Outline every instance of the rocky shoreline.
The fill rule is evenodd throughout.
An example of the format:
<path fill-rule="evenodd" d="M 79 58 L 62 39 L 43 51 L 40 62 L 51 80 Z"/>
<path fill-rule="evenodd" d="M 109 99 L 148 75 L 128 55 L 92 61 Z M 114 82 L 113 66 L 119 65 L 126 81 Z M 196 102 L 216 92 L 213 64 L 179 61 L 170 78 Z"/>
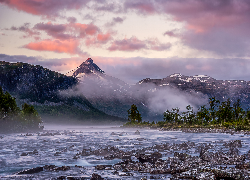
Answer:
<path fill-rule="evenodd" d="M 247 146 L 240 138 L 241 136 L 237 135 L 237 139 L 233 140 L 197 142 L 192 141 L 187 141 L 179 143 L 169 141 L 141 147 L 139 145 L 148 141 L 142 134 L 144 133 L 142 129 L 136 130 L 135 128 L 133 134 L 125 132 L 111 132 L 108 137 L 116 142 L 122 141 L 119 137 L 129 136 L 128 137 L 134 136 L 139 148 L 133 149 L 127 149 L 122 146 L 108 145 L 93 149 L 91 147 L 78 150 L 74 153 L 78 146 L 72 145 L 54 153 L 54 157 L 62 158 L 62 155 L 70 152 L 70 156 L 66 160 L 75 162 L 82 159 L 88 159 L 88 157 L 96 157 L 101 160 L 106 160 L 103 162 L 114 162 L 114 160 L 119 160 L 115 163 L 109 164 L 102 163 L 92 166 L 67 165 L 61 166 L 50 164 L 27 169 L 17 172 L 9 177 L 0 177 L 3 179 L 27 179 L 47 177 L 51 175 L 52 179 L 68 179 L 72 180 L 83 179 L 134 179 L 168 179 L 172 180 L 185 179 L 195 179 L 199 180 L 216 179 L 240 180 L 250 179 L 250 149 L 246 152 L 242 151 L 243 146 Z M 242 131 L 230 131 L 226 129 L 183 128 L 178 129 L 174 129 L 159 129 L 159 132 L 170 131 L 181 131 L 185 133 L 225 133 L 232 134 L 238 133 L 247 138 L 249 133 Z M 65 135 L 75 136 L 78 133 L 72 132 L 47 131 L 37 135 L 42 138 L 55 136 L 59 137 Z M 35 157 L 42 153 L 36 149 L 32 151 L 20 153 L 20 156 L 28 156 Z M 26 137 L 30 137 L 35 136 L 32 134 L 26 134 Z M 97 135 L 101 132 L 95 132 Z M 81 137 L 80 132 L 78 137 Z"/>

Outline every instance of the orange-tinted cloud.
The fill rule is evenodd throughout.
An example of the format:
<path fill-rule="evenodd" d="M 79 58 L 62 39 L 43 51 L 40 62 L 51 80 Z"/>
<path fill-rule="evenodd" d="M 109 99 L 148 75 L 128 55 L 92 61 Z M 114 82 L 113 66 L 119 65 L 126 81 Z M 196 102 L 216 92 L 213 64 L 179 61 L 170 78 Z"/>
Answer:
<path fill-rule="evenodd" d="M 109 32 L 105 34 L 101 33 L 97 34 L 97 36 L 90 37 L 86 38 L 85 44 L 87 45 L 85 46 L 94 46 L 99 47 L 104 44 L 105 44 L 111 40 L 112 39 L 111 32 L 110 34 Z"/>
<path fill-rule="evenodd" d="M 20 11 L 22 11 L 35 15 L 51 16 L 58 15 L 58 13 L 62 10 L 80 9 L 81 8 L 85 6 L 91 0 L 1 0 L 0 3 L 2 3 L 14 9 L 16 9 Z"/>
<path fill-rule="evenodd" d="M 81 52 L 78 47 L 79 43 L 79 41 L 77 40 L 63 40 L 65 41 L 59 40 L 42 40 L 44 41 L 36 42 L 32 42 L 24 46 L 26 48 L 31 50 L 42 51 L 49 51 L 61 53 L 75 54 L 79 54 Z"/>
<path fill-rule="evenodd" d="M 100 30 L 99 29 L 96 25 L 92 24 L 88 24 L 74 23 L 76 24 L 71 25 L 73 24 L 69 25 L 72 26 L 75 30 L 79 32 L 80 36 L 81 37 L 85 37 L 87 35 L 93 35 L 97 34 Z"/>
<path fill-rule="evenodd" d="M 111 39 L 111 34 L 109 33 L 105 33 L 107 34 L 98 34 L 97 36 L 97 40 L 100 42 L 106 42 Z"/>

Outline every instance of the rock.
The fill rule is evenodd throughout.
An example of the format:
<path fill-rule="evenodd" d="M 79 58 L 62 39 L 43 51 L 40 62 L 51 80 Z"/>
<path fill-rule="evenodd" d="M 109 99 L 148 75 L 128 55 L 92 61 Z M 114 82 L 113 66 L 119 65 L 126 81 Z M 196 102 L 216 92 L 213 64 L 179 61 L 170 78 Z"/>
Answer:
<path fill-rule="evenodd" d="M 38 173 L 42 171 L 43 171 L 43 167 L 35 167 L 37 168 L 28 169 L 17 173 L 18 175 L 25 174 L 31 174 Z"/>
<path fill-rule="evenodd" d="M 34 150 L 33 150 L 32 154 L 38 155 L 38 151 L 36 149 Z"/>
<path fill-rule="evenodd" d="M 93 173 L 91 179 L 89 180 L 103 180 L 105 178 L 103 178 L 99 175 L 95 173 Z"/>
<path fill-rule="evenodd" d="M 20 157 L 21 156 L 27 156 L 29 154 L 27 153 L 23 153 L 25 152 L 21 153 Z"/>
<path fill-rule="evenodd" d="M 139 130 L 135 130 L 137 131 L 133 134 L 137 135 L 141 135 L 140 134 Z"/>
<path fill-rule="evenodd" d="M 131 160 L 131 155 L 123 155 L 122 158 L 122 160 Z"/>
<path fill-rule="evenodd" d="M 70 169 L 70 167 L 68 166 L 64 166 L 58 167 L 54 165 L 45 165 L 43 168 L 48 171 L 66 171 Z"/>

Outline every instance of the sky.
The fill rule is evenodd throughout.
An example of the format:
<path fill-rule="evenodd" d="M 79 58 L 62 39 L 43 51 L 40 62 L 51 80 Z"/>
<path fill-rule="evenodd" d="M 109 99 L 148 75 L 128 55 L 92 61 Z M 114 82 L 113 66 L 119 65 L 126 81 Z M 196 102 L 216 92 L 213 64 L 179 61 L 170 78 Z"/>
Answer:
<path fill-rule="evenodd" d="M 89 57 L 107 74 L 118 78 L 132 84 L 144 78 L 163 78 L 174 73 L 180 73 L 184 75 L 207 75 L 220 80 L 250 80 L 250 0 L 244 0 L 125 0 L 9 0 L 0 0 L 0 60 L 10 62 L 24 62 L 36 65 L 41 65 L 52 70 L 65 73 L 77 67 Z"/>

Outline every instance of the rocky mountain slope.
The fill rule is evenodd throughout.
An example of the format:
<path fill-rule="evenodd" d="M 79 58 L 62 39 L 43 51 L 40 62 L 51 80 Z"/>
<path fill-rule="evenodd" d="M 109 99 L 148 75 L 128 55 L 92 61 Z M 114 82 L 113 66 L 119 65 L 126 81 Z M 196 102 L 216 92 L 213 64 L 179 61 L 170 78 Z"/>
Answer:
<path fill-rule="evenodd" d="M 126 118 L 127 116 L 127 110 L 130 108 L 131 104 L 136 104 L 143 117 L 143 120 L 162 120 L 162 113 L 167 109 L 175 108 L 180 105 L 186 106 L 189 104 L 198 107 L 207 103 L 209 97 L 217 97 L 215 98 L 223 102 L 229 98 L 234 102 L 238 99 L 240 99 L 242 104 L 245 109 L 250 108 L 249 104 L 250 100 L 249 94 L 250 92 L 250 82 L 239 80 L 217 80 L 209 76 L 204 75 L 188 76 L 182 75 L 178 73 L 170 75 L 162 79 L 153 79 L 147 78 L 140 81 L 135 85 L 130 85 L 116 78 L 107 75 L 89 58 L 74 72 L 74 76 L 79 80 L 78 91 L 84 94 L 87 98 L 96 108 L 113 115 Z"/>
<path fill-rule="evenodd" d="M 57 72 L 52 71 L 41 66 L 35 66 L 25 63 L 17 62 L 19 63 L 10 63 L 2 61 L 0 63 L 0 86 L 2 86 L 3 90 L 8 91 L 16 98 L 20 105 L 25 102 L 34 106 L 44 119 L 57 120 L 64 120 L 73 119 L 85 121 L 98 120 L 100 121 L 105 120 L 123 120 L 123 119 L 115 117 L 108 115 L 101 111 L 95 108 L 84 96 L 80 94 L 72 96 L 61 95 L 60 91 L 64 91 L 75 87 L 78 83 L 77 78 L 70 76 L 66 76 Z"/>
<path fill-rule="evenodd" d="M 137 83 L 137 86 L 142 86 L 146 84 L 154 84 L 158 88 L 169 88 L 178 89 L 182 91 L 189 92 L 194 91 L 197 93 L 201 93 L 210 97 L 217 97 L 215 98 L 223 102 L 229 98 L 234 102 L 238 99 L 240 99 L 242 104 L 245 109 L 250 108 L 250 81 L 238 80 L 217 80 L 209 76 L 203 75 L 187 76 L 179 74 L 181 73 L 177 73 L 168 76 L 162 79 L 153 79 L 147 78 L 142 80 Z"/>

